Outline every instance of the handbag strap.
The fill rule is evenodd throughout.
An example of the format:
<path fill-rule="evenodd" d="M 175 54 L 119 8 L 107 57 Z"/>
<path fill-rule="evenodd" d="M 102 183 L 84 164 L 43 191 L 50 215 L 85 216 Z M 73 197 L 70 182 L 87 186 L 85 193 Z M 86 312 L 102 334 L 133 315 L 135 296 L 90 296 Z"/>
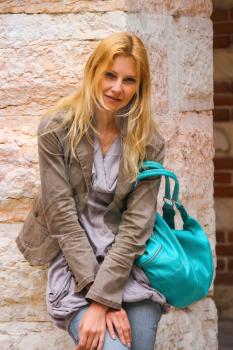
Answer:
<path fill-rule="evenodd" d="M 142 166 L 139 170 L 135 186 L 137 185 L 137 183 L 146 178 L 150 178 L 156 176 L 165 176 L 166 183 L 165 184 L 165 199 L 167 199 L 173 202 L 179 201 L 179 182 L 176 175 L 171 171 L 166 169 L 164 166 L 157 162 L 151 161 L 144 161 L 143 165 Z M 170 190 L 170 182 L 169 180 L 170 178 L 174 180 L 175 184 L 172 196 L 172 198 L 171 199 Z"/>
<path fill-rule="evenodd" d="M 153 178 L 155 176 L 165 176 L 165 196 L 163 197 L 164 203 L 162 208 L 163 212 L 163 218 L 167 223 L 171 229 L 175 229 L 175 224 L 174 219 L 175 215 L 174 204 L 180 213 L 184 223 L 188 219 L 189 215 L 179 200 L 179 182 L 175 174 L 171 171 L 165 168 L 161 163 L 152 161 L 144 161 L 139 171 L 136 182 L 135 181 L 133 190 L 141 180 L 149 178 Z M 170 179 L 174 180 L 175 184 L 172 196 L 171 197 L 170 190 Z"/>

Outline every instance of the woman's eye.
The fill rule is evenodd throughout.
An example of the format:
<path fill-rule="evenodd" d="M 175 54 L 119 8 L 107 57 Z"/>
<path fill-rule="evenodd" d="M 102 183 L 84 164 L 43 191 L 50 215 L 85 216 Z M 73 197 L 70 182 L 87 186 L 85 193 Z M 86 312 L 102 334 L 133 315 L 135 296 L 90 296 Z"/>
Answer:
<path fill-rule="evenodd" d="M 124 80 L 127 82 L 132 83 L 136 83 L 136 80 L 133 78 L 128 78 Z"/>
<path fill-rule="evenodd" d="M 106 72 L 105 75 L 107 77 L 114 78 L 114 74 L 110 72 Z"/>

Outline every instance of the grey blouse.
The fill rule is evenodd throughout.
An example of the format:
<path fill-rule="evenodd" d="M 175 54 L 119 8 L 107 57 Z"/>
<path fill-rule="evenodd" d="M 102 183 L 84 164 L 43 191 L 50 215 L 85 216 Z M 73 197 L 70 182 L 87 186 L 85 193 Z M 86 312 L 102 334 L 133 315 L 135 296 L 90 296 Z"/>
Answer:
<path fill-rule="evenodd" d="M 94 140 L 94 160 L 92 170 L 92 187 L 88 194 L 87 202 L 80 217 L 79 221 L 85 230 L 96 257 L 99 263 L 103 262 L 104 257 L 114 240 L 115 235 L 105 224 L 103 220 L 103 214 L 106 208 L 112 200 L 114 195 L 118 174 L 120 158 L 122 147 L 122 140 L 120 135 L 112 144 L 105 156 L 103 154 L 97 136 Z M 89 304 L 85 298 L 85 292 L 74 293 L 75 282 L 71 272 L 62 252 L 50 263 L 48 271 L 48 279 L 46 293 L 46 300 L 48 312 L 51 318 L 57 326 L 63 329 L 67 329 L 70 320 L 74 314 L 83 306 Z M 163 305 L 166 303 L 165 297 L 160 293 L 149 285 L 149 281 L 143 271 L 134 264 L 129 277 L 129 278 L 124 288 L 123 295 L 123 302 L 134 302 L 146 299 L 151 299 Z"/>

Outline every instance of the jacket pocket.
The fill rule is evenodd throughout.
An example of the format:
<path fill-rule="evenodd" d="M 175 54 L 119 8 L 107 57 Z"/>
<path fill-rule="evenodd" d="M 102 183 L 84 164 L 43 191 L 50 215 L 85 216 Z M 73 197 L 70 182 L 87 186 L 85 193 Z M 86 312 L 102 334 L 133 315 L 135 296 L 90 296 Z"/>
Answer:
<path fill-rule="evenodd" d="M 41 200 L 40 193 L 38 193 L 33 200 L 32 204 L 32 208 L 33 214 L 35 219 L 38 223 L 39 224 L 43 226 L 47 229 L 47 226 L 45 217 Z"/>
<path fill-rule="evenodd" d="M 33 206 L 32 208 L 29 212 L 24 222 L 22 230 L 20 232 L 19 237 L 25 246 L 32 248 L 36 248 L 40 246 L 45 240 L 48 237 L 49 233 L 46 224 L 44 216 L 39 205 L 38 198 L 33 199 Z"/>

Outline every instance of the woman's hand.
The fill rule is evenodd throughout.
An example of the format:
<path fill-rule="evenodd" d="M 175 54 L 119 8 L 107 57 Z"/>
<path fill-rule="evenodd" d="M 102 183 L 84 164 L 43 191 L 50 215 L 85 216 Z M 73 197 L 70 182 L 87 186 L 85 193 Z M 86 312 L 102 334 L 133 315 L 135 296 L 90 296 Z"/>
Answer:
<path fill-rule="evenodd" d="M 106 325 L 106 314 L 109 307 L 96 302 L 92 302 L 85 313 L 80 322 L 79 327 L 79 342 L 75 350 L 102 350 L 104 343 L 105 339 Z"/>
<path fill-rule="evenodd" d="M 131 329 L 130 325 L 126 311 L 122 308 L 119 310 L 109 309 L 106 314 L 106 322 L 110 336 L 114 339 L 115 339 L 115 334 L 113 326 L 114 326 L 117 332 L 118 336 L 123 344 L 128 346 L 129 348 L 131 345 Z"/>

